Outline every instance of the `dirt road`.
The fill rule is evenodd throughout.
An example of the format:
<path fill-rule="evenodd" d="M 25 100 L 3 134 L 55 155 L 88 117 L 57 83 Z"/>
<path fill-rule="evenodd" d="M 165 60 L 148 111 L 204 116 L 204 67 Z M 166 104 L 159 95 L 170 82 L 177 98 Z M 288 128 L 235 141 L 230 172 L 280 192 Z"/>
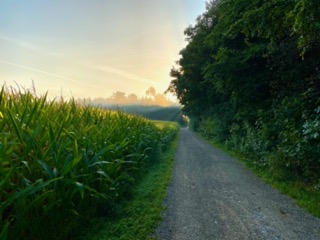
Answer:
<path fill-rule="evenodd" d="M 176 239 L 181 240 L 221 240 L 226 239 L 230 240 L 239 239 L 243 240 L 247 239 L 258 240 L 262 239 L 275 240 L 320 240 L 320 219 L 313 217 L 295 205 L 293 200 L 281 194 L 260 180 L 236 161 L 221 151 L 211 146 L 186 129 L 182 129 L 178 148 L 175 159 L 175 166 L 171 185 L 168 190 L 168 196 L 165 203 L 168 208 L 165 214 L 163 223 L 158 227 L 156 235 L 162 240 Z"/>

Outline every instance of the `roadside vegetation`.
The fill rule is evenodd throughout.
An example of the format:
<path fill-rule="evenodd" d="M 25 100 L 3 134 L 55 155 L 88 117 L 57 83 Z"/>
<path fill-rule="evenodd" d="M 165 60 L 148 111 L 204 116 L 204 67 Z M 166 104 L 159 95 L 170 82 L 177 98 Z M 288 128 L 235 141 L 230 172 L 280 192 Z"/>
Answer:
<path fill-rule="evenodd" d="M 155 239 L 154 234 L 156 228 L 160 223 L 162 219 L 162 215 L 165 209 L 163 203 L 165 199 L 167 187 L 170 182 L 172 173 L 174 155 L 177 147 L 178 139 L 178 135 L 176 135 L 175 140 L 169 144 L 165 154 L 163 154 L 157 162 L 152 166 L 141 180 L 132 190 L 132 195 L 119 203 L 119 207 L 116 207 L 111 217 L 98 217 L 91 219 L 87 226 L 82 229 L 77 240 L 84 240 L 88 239 L 93 240 L 101 240 L 106 239 L 110 240 L 127 239 L 143 240 L 150 239 Z M 173 132 L 177 130 L 178 126 L 176 123 L 164 122 L 156 122 L 156 125 L 161 128 L 172 128 Z"/>
<path fill-rule="evenodd" d="M 320 10 L 315 1 L 303 0 L 284 1 L 280 0 L 217 0 L 208 2 L 206 11 L 198 18 L 196 24 L 188 27 L 185 31 L 187 46 L 181 50 L 178 65 L 171 70 L 172 80 L 168 90 L 176 95 L 183 106 L 183 111 L 190 119 L 191 127 L 206 137 L 228 148 L 245 156 L 247 165 L 251 166 L 281 189 L 297 199 L 300 203 L 319 217 L 320 201 L 320 55 Z"/>
<path fill-rule="evenodd" d="M 178 127 L 166 126 L 159 127 L 154 123 L 144 118 L 126 114 L 120 111 L 107 111 L 102 109 L 86 106 L 82 106 L 73 101 L 48 101 L 45 96 L 39 97 L 28 91 L 13 90 L 9 91 L 2 87 L 0 94 L 0 234 L 0 240 L 21 239 L 72 239 L 75 234 L 74 230 L 95 216 L 99 215 L 108 218 L 116 209 L 121 207 L 118 203 L 129 197 L 134 197 L 134 188 L 154 166 L 160 162 L 162 153 L 166 150 L 178 132 Z"/>

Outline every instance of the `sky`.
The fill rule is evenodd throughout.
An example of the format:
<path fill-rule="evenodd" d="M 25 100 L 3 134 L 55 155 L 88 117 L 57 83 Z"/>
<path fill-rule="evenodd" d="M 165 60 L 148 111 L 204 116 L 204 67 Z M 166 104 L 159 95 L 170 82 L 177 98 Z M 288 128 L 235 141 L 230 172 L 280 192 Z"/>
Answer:
<path fill-rule="evenodd" d="M 63 97 L 87 98 L 108 97 L 117 91 L 136 94 L 140 97 L 145 95 L 146 90 L 150 87 L 154 87 L 158 93 L 163 93 L 169 85 L 171 79 L 169 75 L 170 70 L 179 58 L 179 52 L 186 44 L 183 32 L 185 28 L 194 23 L 197 17 L 205 11 L 205 0 L 0 0 L 0 85 L 17 86 L 28 89 L 34 84 L 38 95 L 48 92 L 50 96 Z"/>

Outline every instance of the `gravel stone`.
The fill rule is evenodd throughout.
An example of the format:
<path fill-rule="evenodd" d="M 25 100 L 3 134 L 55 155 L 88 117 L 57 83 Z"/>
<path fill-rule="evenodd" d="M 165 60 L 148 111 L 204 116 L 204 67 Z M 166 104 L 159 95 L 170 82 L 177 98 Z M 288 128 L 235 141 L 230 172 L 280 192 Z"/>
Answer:
<path fill-rule="evenodd" d="M 208 239 L 227 240 L 310 240 L 320 240 L 320 219 L 311 215 L 296 205 L 292 199 L 280 193 L 269 185 L 265 183 L 248 170 L 239 162 L 220 150 L 213 147 L 187 129 L 182 129 L 179 141 L 179 145 L 175 157 L 175 163 L 172 182 L 168 189 L 168 195 L 165 203 L 167 210 L 164 215 L 164 219 L 157 229 L 156 236 L 162 240 L 204 240 Z"/>

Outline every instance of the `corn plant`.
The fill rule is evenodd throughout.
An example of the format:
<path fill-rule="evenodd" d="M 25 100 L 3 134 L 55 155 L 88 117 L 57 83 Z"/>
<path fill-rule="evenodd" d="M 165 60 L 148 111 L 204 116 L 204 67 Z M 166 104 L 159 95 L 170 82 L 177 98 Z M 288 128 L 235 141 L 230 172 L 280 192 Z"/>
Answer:
<path fill-rule="evenodd" d="M 98 211 L 108 212 L 121 197 L 126 193 L 152 162 L 156 160 L 157 155 L 173 136 L 178 128 L 159 128 L 153 123 L 143 118 L 125 114 L 119 111 L 110 111 L 77 104 L 73 99 L 68 102 L 60 101 L 48 101 L 46 95 L 38 98 L 30 92 L 9 91 L 2 88 L 0 95 L 0 221 L 0 239 L 66 239 L 71 229 L 84 219 L 93 215 Z"/>

